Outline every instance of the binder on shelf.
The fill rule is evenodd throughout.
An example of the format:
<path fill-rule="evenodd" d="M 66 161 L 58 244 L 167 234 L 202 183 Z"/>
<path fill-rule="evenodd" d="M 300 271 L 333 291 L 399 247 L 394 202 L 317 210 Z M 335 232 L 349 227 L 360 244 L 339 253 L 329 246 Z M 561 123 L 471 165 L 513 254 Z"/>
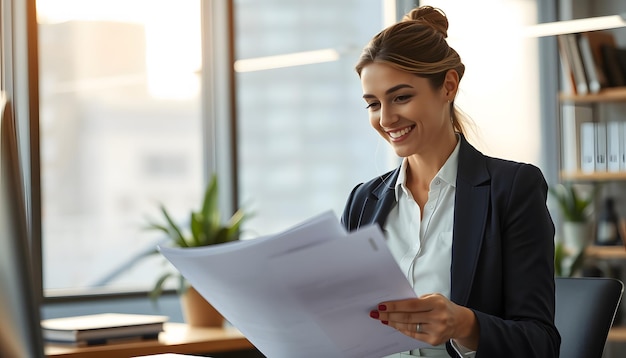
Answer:
<path fill-rule="evenodd" d="M 580 167 L 582 172 L 591 173 L 595 171 L 595 126 L 593 122 L 584 122 L 580 124 L 580 138 L 581 162 Z"/>
<path fill-rule="evenodd" d="M 620 160 L 619 165 L 619 169 L 622 171 L 626 171 L 626 122 L 619 122 L 620 124 L 620 147 L 619 158 Z"/>
<path fill-rule="evenodd" d="M 607 129 L 606 133 L 607 145 L 607 171 L 612 172 L 616 172 L 620 171 L 620 150 L 622 147 L 622 127 L 621 122 L 615 121 L 610 121 L 606 123 Z"/>
<path fill-rule="evenodd" d="M 566 103 L 562 105 L 562 115 L 561 128 L 562 148 L 561 152 L 562 170 L 566 172 L 575 172 L 580 170 L 580 166 L 581 150 L 580 146 L 581 140 L 580 129 L 581 123 L 592 121 L 592 108 L 588 106 L 581 106 Z"/>
<path fill-rule="evenodd" d="M 594 122 L 595 134 L 595 171 L 600 172 L 607 171 L 607 135 L 606 131 L 607 127 L 605 122 Z"/>

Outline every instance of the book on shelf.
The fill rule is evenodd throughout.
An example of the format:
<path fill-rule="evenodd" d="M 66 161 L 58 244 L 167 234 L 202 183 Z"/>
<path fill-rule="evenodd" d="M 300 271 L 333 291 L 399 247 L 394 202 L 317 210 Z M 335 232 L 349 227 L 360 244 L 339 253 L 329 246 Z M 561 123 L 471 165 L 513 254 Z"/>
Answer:
<path fill-rule="evenodd" d="M 605 83 L 604 87 L 617 87 L 626 86 L 626 49 L 618 47 L 614 34 L 608 31 L 595 31 L 583 33 L 588 39 L 594 58 L 600 64 L 601 74 L 604 78 Z"/>
<path fill-rule="evenodd" d="M 618 47 L 614 34 L 608 31 L 589 31 L 591 32 L 574 33 L 557 35 L 558 48 L 562 71 L 564 78 L 564 92 L 579 95 L 598 93 L 604 88 L 611 87 L 621 87 L 626 86 L 626 48 Z"/>
<path fill-rule="evenodd" d="M 568 53 L 570 56 L 571 62 L 570 64 L 573 71 L 574 76 L 576 84 L 576 93 L 580 95 L 584 95 L 589 93 L 589 89 L 587 76 L 585 68 L 583 63 L 581 54 L 577 38 L 578 34 L 565 34 L 560 36 L 565 36 L 565 42 Z"/>
<path fill-rule="evenodd" d="M 590 32 L 585 32 L 580 34 L 581 40 L 579 42 L 582 46 L 586 47 L 590 50 L 594 68 L 601 88 L 604 88 L 614 86 L 620 86 L 624 84 L 618 84 L 614 82 L 614 78 L 609 79 L 609 75 L 607 72 L 607 65 L 602 48 L 608 46 L 616 49 L 616 41 L 614 36 L 611 32 L 605 31 L 594 31 Z M 623 76 L 618 77 L 623 80 Z"/>
<path fill-rule="evenodd" d="M 81 346 L 117 342 L 157 338 L 159 333 L 163 331 L 164 323 L 168 321 L 168 316 L 156 315 L 109 313 L 98 314 L 46 319 L 41 322 L 43 336 L 46 341 Z"/>
<path fill-rule="evenodd" d="M 564 80 L 564 93 L 577 94 L 576 86 L 576 82 L 573 71 L 572 64 L 571 54 L 566 43 L 566 40 L 564 36 L 558 35 L 557 40 L 560 61 L 561 65 L 562 73 Z"/>
<path fill-rule="evenodd" d="M 619 50 L 617 47 L 609 45 L 602 45 L 601 49 L 603 57 L 608 80 L 611 87 L 618 87 L 626 85 L 626 82 L 623 70 L 619 60 Z"/>
<path fill-rule="evenodd" d="M 582 33 L 577 36 L 578 44 L 585 72 L 588 82 L 588 88 L 590 93 L 598 93 L 602 87 L 606 87 L 606 82 L 602 73 L 601 75 L 602 70 L 601 66 L 594 57 L 592 52 L 589 33 Z"/>
<path fill-rule="evenodd" d="M 567 87 L 571 87 L 571 92 L 575 94 L 582 95 L 587 94 L 589 90 L 581 56 L 578 45 L 576 34 L 562 34 L 557 36 L 561 61 L 563 65 L 564 72 L 567 72 L 566 77 L 566 83 Z"/>

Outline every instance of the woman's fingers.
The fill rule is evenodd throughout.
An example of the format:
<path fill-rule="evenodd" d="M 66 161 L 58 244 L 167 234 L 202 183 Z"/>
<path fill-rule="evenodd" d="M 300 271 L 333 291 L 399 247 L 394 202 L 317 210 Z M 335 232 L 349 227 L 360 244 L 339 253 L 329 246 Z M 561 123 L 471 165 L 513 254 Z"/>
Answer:
<path fill-rule="evenodd" d="M 450 305 L 454 305 L 448 299 L 441 295 L 437 294 L 425 295 L 417 299 L 412 299 L 384 302 L 379 305 L 377 310 L 370 311 L 370 316 L 381 321 L 382 323 L 394 328 L 406 335 L 433 345 L 437 345 L 445 342 L 451 338 L 450 334 L 453 329 L 448 325 L 455 320 L 451 315 Z"/>

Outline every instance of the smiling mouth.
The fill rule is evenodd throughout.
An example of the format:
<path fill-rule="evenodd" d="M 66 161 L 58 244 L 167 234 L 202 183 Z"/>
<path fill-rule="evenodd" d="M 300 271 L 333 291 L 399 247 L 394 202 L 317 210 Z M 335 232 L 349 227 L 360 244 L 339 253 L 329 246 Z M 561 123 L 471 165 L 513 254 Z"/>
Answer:
<path fill-rule="evenodd" d="M 393 139 L 396 139 L 403 136 L 407 134 L 413 130 L 415 126 L 409 126 L 411 127 L 406 127 L 400 130 L 396 131 L 391 131 L 387 132 L 389 136 Z"/>

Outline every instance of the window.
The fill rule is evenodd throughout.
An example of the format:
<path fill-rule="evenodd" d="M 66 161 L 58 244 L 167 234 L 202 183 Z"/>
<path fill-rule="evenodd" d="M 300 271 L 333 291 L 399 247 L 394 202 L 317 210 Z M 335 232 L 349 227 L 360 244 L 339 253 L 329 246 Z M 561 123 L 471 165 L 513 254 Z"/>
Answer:
<path fill-rule="evenodd" d="M 359 182 L 365 181 L 391 168 L 396 162 L 387 145 L 369 125 L 367 112 L 361 96 L 361 86 L 354 67 L 363 46 L 383 27 L 384 0 L 368 0 L 297 2 L 286 0 L 255 1 L 251 0 L 235 0 L 236 91 L 238 118 L 238 166 L 240 206 L 256 214 L 246 225 L 248 236 L 254 236 L 278 232 L 323 211 L 332 210 L 339 216 L 351 189 Z"/>
<path fill-rule="evenodd" d="M 234 0 L 236 131 L 236 158 L 226 158 L 222 152 L 208 153 L 202 137 L 202 87 L 201 1 L 133 0 L 86 1 L 77 0 L 38 0 L 43 264 L 44 287 L 49 292 L 64 289 L 119 291 L 129 289 L 149 289 L 163 260 L 133 262 L 160 241 L 159 233 L 143 231 L 147 216 L 157 217 L 158 202 L 164 203 L 181 222 L 202 195 L 206 157 L 215 154 L 220 162 L 231 161 L 236 165 L 239 206 L 255 214 L 245 227 L 244 239 L 276 232 L 330 209 L 339 216 L 352 187 L 396 166 L 400 161 L 369 125 L 359 80 L 353 68 L 365 43 L 384 26 L 383 20 L 397 15 L 390 0 L 322 0 L 313 2 Z M 525 43 L 506 52 L 511 56 L 485 63 L 485 47 L 478 53 L 472 51 L 480 34 L 469 39 L 457 29 L 474 28 L 461 23 L 472 8 L 432 1 L 444 8 L 451 19 L 450 40 L 469 66 L 458 103 L 476 121 L 485 153 L 500 152 L 514 159 L 538 162 L 539 145 L 533 141 L 539 125 L 537 83 L 529 74 L 538 74 L 534 44 Z M 535 17 L 534 2 L 516 1 L 501 19 L 519 18 L 511 23 L 529 24 Z M 523 62 L 506 67 L 529 71 L 495 72 L 480 66 L 522 58 Z M 500 135 L 514 128 L 516 136 Z M 515 95 L 500 88 L 516 89 Z M 519 108 L 519 102 L 532 104 Z"/>
<path fill-rule="evenodd" d="M 200 1 L 132 0 L 82 1 L 78 0 L 37 0 L 39 34 L 42 227 L 44 286 L 48 293 L 61 289 L 84 290 L 104 289 L 108 290 L 149 289 L 161 271 L 155 267 L 164 263 L 156 256 L 151 260 L 137 260 L 138 256 L 153 248 L 160 238 L 158 233 L 143 230 L 149 217 L 158 218 L 158 204 L 163 203 L 179 219 L 200 202 L 204 176 L 200 91 L 201 56 Z"/>

